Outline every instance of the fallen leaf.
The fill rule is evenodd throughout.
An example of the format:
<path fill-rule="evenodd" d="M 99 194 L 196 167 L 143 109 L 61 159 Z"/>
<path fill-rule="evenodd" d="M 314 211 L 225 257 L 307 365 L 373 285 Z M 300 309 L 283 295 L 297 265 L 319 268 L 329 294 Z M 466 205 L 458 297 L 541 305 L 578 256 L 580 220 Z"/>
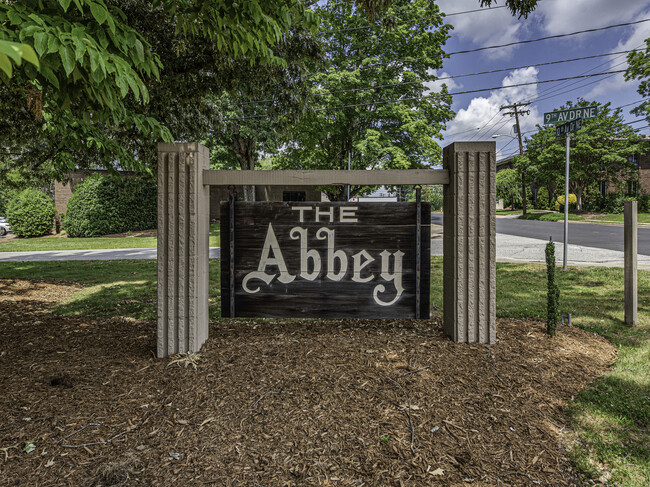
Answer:
<path fill-rule="evenodd" d="M 438 468 L 431 472 L 428 472 L 432 475 L 437 476 L 443 476 L 444 474 L 444 473 L 443 469 L 439 468 Z"/>

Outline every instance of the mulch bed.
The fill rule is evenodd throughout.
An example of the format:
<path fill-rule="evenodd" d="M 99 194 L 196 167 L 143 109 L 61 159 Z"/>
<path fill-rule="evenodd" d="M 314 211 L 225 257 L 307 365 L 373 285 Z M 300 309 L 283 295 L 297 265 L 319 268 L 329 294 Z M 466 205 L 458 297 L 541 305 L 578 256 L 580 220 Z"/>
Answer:
<path fill-rule="evenodd" d="M 79 290 L 79 286 L 39 280 L 0 280 L 0 481 L 1 485 L 71 486 L 161 485 L 286 486 L 573 485 L 578 484 L 565 449 L 567 427 L 563 409 L 579 390 L 605 372 L 615 359 L 615 350 L 608 341 L 575 328 L 563 327 L 554 339 L 546 337 L 542 321 L 499 320 L 497 345 L 455 344 L 445 337 L 438 321 L 382 321 L 360 320 L 314 321 L 222 321 L 211 325 L 211 337 L 198 357 L 155 359 L 155 323 L 121 319 L 63 318 L 52 313 L 53 306 Z M 28 453 L 24 447 L 32 441 L 35 449 Z"/>

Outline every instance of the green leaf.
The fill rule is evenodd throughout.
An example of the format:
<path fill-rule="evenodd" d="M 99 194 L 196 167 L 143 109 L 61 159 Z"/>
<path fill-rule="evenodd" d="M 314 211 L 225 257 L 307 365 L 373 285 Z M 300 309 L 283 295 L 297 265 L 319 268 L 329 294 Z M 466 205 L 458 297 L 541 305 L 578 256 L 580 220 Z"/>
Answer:
<path fill-rule="evenodd" d="M 53 53 L 58 51 L 60 47 L 60 44 L 59 39 L 51 35 L 49 36 L 48 37 L 48 46 L 47 53 Z"/>
<path fill-rule="evenodd" d="M 90 3 L 90 9 L 93 16 L 97 22 L 101 25 L 107 20 L 108 16 L 108 12 L 105 7 L 97 3 L 92 2 L 94 3 Z"/>
<path fill-rule="evenodd" d="M 138 38 L 135 43 L 135 47 L 137 55 L 137 57 L 140 62 L 144 62 L 144 48 L 142 43 Z"/>
<path fill-rule="evenodd" d="M 59 52 L 65 72 L 67 77 L 71 74 L 74 69 L 75 65 L 75 56 L 73 50 L 68 46 L 63 46 Z"/>
<path fill-rule="evenodd" d="M 39 66 L 39 60 L 33 48 L 27 44 L 23 44 L 22 47 L 21 53 L 24 60 L 32 64 L 37 67 Z"/>
<path fill-rule="evenodd" d="M 14 10 L 7 10 L 7 15 L 12 25 L 20 25 L 23 21 L 22 17 Z"/>
<path fill-rule="evenodd" d="M 86 47 L 84 41 L 80 39 L 74 38 L 73 41 L 75 45 L 75 59 L 80 62 L 83 58 L 86 50 Z"/>
<path fill-rule="evenodd" d="M 41 56 L 45 53 L 47 49 L 48 37 L 45 32 L 39 32 L 34 35 L 34 46 L 39 56 Z"/>
<path fill-rule="evenodd" d="M 56 77 L 54 73 L 49 67 L 42 65 L 41 68 L 41 74 L 58 90 L 60 87 L 58 78 Z"/>
<path fill-rule="evenodd" d="M 59 2 L 65 12 L 67 12 L 68 9 L 71 2 L 71 0 L 59 0 Z"/>
<path fill-rule="evenodd" d="M 8 57 L 3 53 L 0 53 L 0 70 L 2 70 L 10 79 L 12 75 L 12 64 Z"/>
<path fill-rule="evenodd" d="M 22 48 L 21 50 L 22 44 L 18 43 L 6 41 L 0 41 L 0 52 L 7 56 L 13 60 L 15 64 L 20 65 L 22 60 L 21 54 Z"/>

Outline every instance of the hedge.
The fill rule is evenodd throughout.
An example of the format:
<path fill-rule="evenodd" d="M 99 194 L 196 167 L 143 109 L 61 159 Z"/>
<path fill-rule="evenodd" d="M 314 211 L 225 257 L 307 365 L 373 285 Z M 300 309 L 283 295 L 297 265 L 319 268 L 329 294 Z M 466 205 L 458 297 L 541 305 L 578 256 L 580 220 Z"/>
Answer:
<path fill-rule="evenodd" d="M 51 233 L 56 212 L 54 204 L 50 197 L 40 190 L 33 188 L 29 188 L 22 191 L 9 201 L 7 205 L 7 220 L 12 230 L 16 236 L 25 238 L 42 236 Z"/>
<path fill-rule="evenodd" d="M 69 201 L 63 222 L 63 226 L 69 237 L 95 237 L 110 234 L 144 230 L 156 228 L 157 218 L 157 208 L 156 187 L 154 183 L 136 177 L 126 178 L 102 174 L 96 174 L 87 178 L 75 187 L 73 194 Z"/>

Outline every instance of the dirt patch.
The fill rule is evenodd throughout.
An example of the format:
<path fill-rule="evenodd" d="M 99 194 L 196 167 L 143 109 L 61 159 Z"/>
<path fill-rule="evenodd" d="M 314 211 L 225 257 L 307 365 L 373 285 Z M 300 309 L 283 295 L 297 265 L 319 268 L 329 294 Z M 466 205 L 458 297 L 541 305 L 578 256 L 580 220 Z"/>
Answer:
<path fill-rule="evenodd" d="M 578 484 L 562 444 L 567 425 L 562 409 L 583 386 L 605 372 L 615 358 L 615 350 L 608 341 L 575 328 L 562 328 L 557 338 L 547 338 L 541 321 L 499 320 L 498 343 L 493 346 L 454 344 L 443 335 L 439 321 L 323 321 L 222 321 L 211 325 L 211 336 L 199 357 L 155 359 L 155 323 L 121 319 L 62 318 L 51 313 L 53 291 L 43 281 L 0 281 L 4 299 L 0 319 L 0 476 L 3 485 L 193 485 L 302 486 L 306 485 L 379 486 Z M 27 454 L 24 447 L 33 442 L 35 449 Z M 12 295 L 5 290 L 22 289 Z M 69 294 L 79 289 L 69 285 Z"/>
<path fill-rule="evenodd" d="M 156 228 L 151 230 L 146 230 L 121 233 L 103 235 L 102 238 L 119 238 L 142 237 L 157 237 L 157 232 Z"/>

